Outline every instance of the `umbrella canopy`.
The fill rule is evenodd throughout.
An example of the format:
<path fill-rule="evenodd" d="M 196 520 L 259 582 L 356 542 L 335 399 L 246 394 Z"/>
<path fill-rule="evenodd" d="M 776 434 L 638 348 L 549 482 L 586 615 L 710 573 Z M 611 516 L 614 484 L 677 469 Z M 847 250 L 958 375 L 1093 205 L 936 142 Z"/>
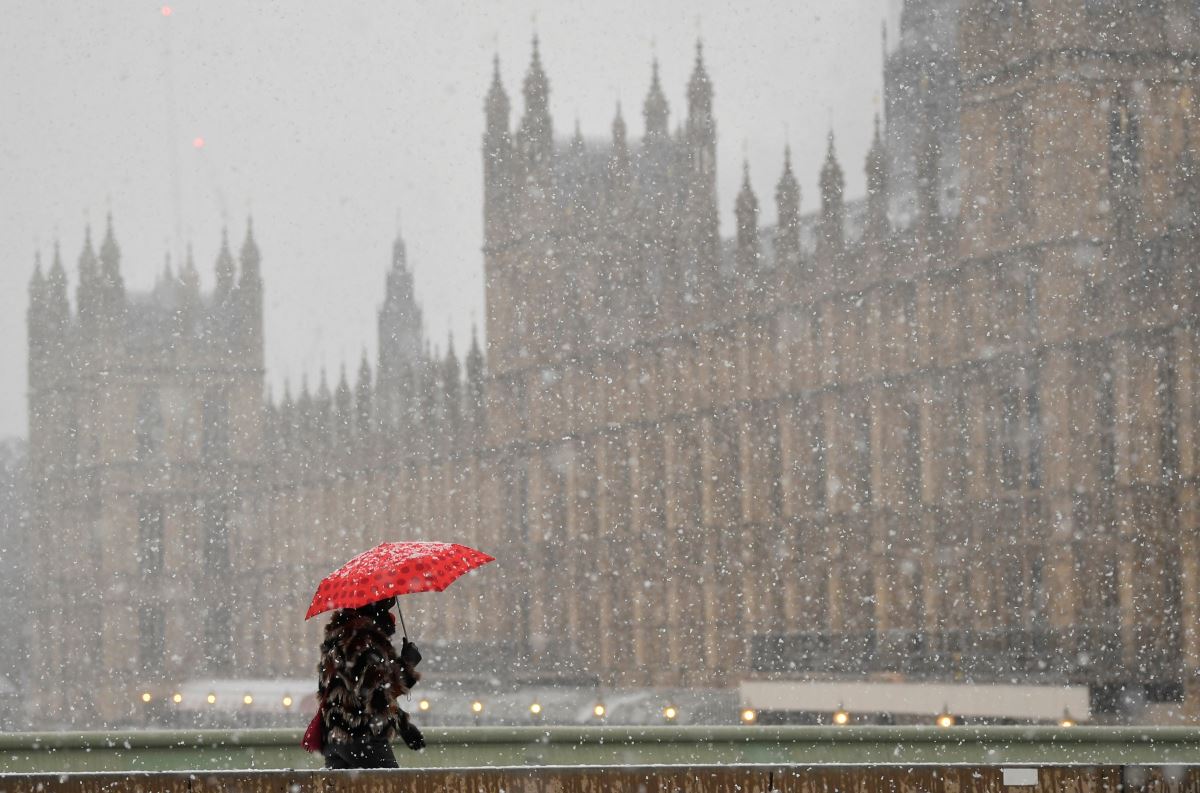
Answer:
<path fill-rule="evenodd" d="M 494 560 L 492 556 L 463 545 L 452 543 L 412 541 L 382 544 L 355 557 L 320 582 L 305 619 L 332 609 L 357 608 L 376 601 L 399 595 L 430 591 L 443 591 L 449 584 L 468 571 Z"/>

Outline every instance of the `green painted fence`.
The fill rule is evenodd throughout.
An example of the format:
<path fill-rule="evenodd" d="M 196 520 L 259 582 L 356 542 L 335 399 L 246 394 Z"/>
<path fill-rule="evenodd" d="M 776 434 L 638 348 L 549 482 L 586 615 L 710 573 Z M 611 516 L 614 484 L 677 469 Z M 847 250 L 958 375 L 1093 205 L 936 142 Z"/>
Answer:
<path fill-rule="evenodd" d="M 398 743 L 396 752 L 402 766 L 414 768 L 545 766 L 737 765 L 742 764 L 821 765 L 850 763 L 940 765 L 1171 765 L 1200 764 L 1200 728 L 1162 727 L 955 727 L 943 729 L 931 727 L 659 727 L 572 727 L 450 728 L 426 730 L 428 749 L 414 754 Z M 0 773 L 254 769 L 315 769 L 323 760 L 299 749 L 299 730 L 249 730 L 155 731 L 0 734 Z"/>

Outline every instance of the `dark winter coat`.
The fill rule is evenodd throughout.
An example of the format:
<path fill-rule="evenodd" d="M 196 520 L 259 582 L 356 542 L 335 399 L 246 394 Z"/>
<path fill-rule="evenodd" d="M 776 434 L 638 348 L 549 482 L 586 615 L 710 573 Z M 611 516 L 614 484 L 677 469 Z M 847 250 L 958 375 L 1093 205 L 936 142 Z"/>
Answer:
<path fill-rule="evenodd" d="M 319 693 L 327 743 L 366 743 L 392 740 L 399 735 L 413 750 L 424 746 L 420 732 L 410 721 L 407 713 L 399 707 L 398 698 L 407 694 L 420 677 L 411 664 L 401 659 L 393 647 L 389 638 L 394 629 L 389 623 L 385 628 L 386 612 L 373 613 L 363 610 L 344 610 L 336 613 L 326 628 L 319 666 Z"/>

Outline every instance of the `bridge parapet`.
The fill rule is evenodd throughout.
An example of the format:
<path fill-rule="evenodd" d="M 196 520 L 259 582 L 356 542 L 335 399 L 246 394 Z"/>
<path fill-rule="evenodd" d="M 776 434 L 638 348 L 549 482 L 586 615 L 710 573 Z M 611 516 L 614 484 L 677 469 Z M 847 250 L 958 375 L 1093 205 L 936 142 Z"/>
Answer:
<path fill-rule="evenodd" d="M 868 790 L 872 793 L 1120 793 L 1194 793 L 1200 780 L 1200 769 L 1193 767 L 1155 768 L 1108 766 L 1064 766 L 1016 769 L 978 766 L 837 766 L 797 767 L 747 766 L 568 767 L 546 766 L 527 768 L 406 769 L 355 772 L 302 770 L 48 774 L 0 775 L 0 790 L 4 793 L 298 793 L 382 793 L 387 790 L 420 793 L 837 793 Z"/>
<path fill-rule="evenodd" d="M 1023 765 L 1171 766 L 1200 765 L 1200 729 L 1188 727 L 837 727 L 758 726 L 714 727 L 607 727 L 444 728 L 426 730 L 427 749 L 416 755 L 399 745 L 396 752 L 402 765 L 427 769 L 538 766 L 707 766 L 764 765 L 794 767 L 864 763 L 890 766 L 971 764 L 976 766 Z M 317 769 L 323 760 L 300 749 L 300 730 L 264 730 L 142 731 L 94 733 L 0 733 L 0 773 Z"/>

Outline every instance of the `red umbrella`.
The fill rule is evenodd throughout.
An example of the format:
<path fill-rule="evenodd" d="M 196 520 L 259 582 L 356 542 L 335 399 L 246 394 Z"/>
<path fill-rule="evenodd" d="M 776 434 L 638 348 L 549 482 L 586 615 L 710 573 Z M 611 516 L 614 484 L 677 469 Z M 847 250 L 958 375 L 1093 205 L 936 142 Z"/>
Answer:
<path fill-rule="evenodd" d="M 398 595 L 430 591 L 442 591 L 457 578 L 470 570 L 492 561 L 494 557 L 466 546 L 452 543 L 412 541 L 382 544 L 357 556 L 321 581 L 306 615 L 306 620 L 327 610 L 343 608 L 356 608 Z"/>

